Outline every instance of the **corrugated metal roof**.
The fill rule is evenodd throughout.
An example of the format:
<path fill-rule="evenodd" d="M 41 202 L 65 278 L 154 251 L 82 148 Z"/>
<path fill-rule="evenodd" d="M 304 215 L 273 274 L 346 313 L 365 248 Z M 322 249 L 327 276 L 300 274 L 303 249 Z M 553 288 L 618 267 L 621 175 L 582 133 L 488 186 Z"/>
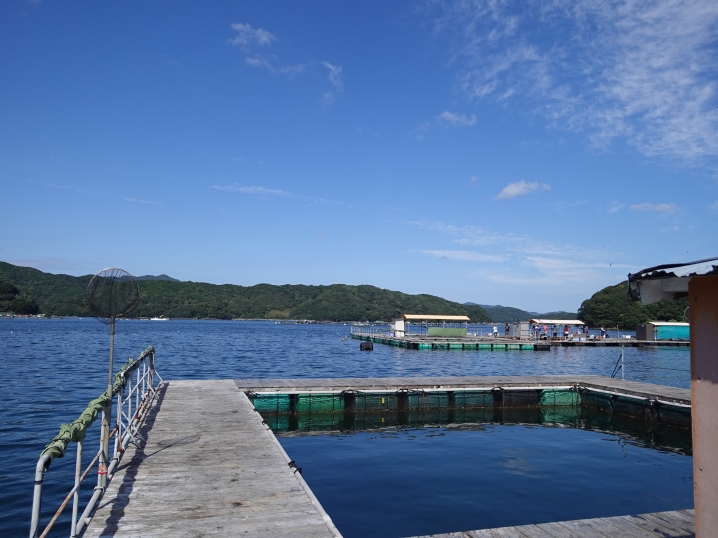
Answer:
<path fill-rule="evenodd" d="M 551 325 L 584 325 L 584 322 L 577 320 L 567 320 L 545 319 L 531 319 L 530 321 L 531 323 Z"/>
<path fill-rule="evenodd" d="M 431 315 L 409 314 L 405 314 L 401 317 L 406 320 L 425 320 L 429 321 L 433 320 L 446 321 L 470 321 L 470 317 L 463 315 L 458 316 L 456 315 Z"/>
<path fill-rule="evenodd" d="M 718 275 L 718 258 L 712 258 L 681 264 L 669 264 L 648 268 L 637 273 L 628 275 L 628 291 L 629 299 L 635 301 L 640 300 L 644 304 L 652 304 L 658 302 L 686 296 L 688 291 L 688 281 L 694 276 Z"/>
<path fill-rule="evenodd" d="M 689 326 L 690 324 L 686 322 L 674 322 L 654 321 L 650 321 L 652 322 L 647 322 L 647 324 L 651 324 L 655 326 Z"/>
<path fill-rule="evenodd" d="M 708 259 L 680 264 L 667 264 L 645 269 L 637 273 L 628 275 L 629 280 L 642 279 L 672 277 L 679 277 L 700 276 L 712 274 L 718 274 L 718 257 Z"/>

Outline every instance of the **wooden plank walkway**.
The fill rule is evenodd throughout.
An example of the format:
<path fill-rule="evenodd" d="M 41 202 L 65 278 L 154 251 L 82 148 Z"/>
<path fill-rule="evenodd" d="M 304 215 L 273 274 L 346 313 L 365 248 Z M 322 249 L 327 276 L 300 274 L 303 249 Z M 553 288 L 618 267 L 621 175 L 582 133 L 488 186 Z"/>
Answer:
<path fill-rule="evenodd" d="M 171 381 L 162 388 L 157 402 L 142 430 L 149 442 L 141 449 L 131 446 L 127 451 L 100 505 L 84 536 L 88 538 L 103 537 L 171 537 L 230 536 L 276 537 L 284 536 L 331 537 L 333 526 L 300 476 L 289 467 L 283 450 L 243 392 L 230 380 L 213 381 Z"/>
<path fill-rule="evenodd" d="M 695 538 L 695 515 L 693 509 L 647 514 L 579 520 L 500 528 L 430 535 L 421 538 L 613 538 L 617 537 L 636 538 Z"/>
<path fill-rule="evenodd" d="M 403 377 L 381 378 L 301 378 L 279 379 L 238 379 L 234 381 L 240 389 L 246 391 L 275 391 L 280 392 L 346 390 L 344 389 L 365 390 L 378 389 L 395 390 L 406 388 L 418 389 L 437 388 L 488 387 L 501 387 L 505 388 L 529 386 L 539 388 L 555 386 L 578 385 L 586 387 L 622 393 L 639 397 L 655 399 L 687 405 L 691 404 L 691 391 L 688 389 L 644 383 L 594 375 L 548 375 L 544 376 L 472 376 L 450 377 Z"/>

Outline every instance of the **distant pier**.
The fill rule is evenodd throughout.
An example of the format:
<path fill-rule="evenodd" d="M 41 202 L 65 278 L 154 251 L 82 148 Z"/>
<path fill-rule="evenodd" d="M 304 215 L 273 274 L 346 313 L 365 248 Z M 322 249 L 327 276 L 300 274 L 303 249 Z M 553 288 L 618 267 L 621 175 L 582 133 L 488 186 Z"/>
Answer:
<path fill-rule="evenodd" d="M 637 340 L 633 338 L 597 339 L 569 340 L 523 340 L 499 337 L 464 336 L 458 337 L 444 337 L 420 335 L 411 335 L 400 337 L 379 333 L 355 333 L 350 336 L 355 339 L 397 347 L 421 350 L 483 350 L 487 351 L 496 350 L 506 351 L 513 350 L 536 351 L 548 351 L 553 347 L 689 347 L 691 342 L 682 340 Z"/>

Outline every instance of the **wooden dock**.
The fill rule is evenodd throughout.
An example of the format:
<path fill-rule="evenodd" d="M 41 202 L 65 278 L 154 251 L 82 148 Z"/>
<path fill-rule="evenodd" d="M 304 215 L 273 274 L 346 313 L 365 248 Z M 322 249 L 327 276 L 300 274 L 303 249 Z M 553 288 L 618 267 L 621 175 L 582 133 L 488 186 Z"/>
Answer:
<path fill-rule="evenodd" d="M 156 405 L 142 431 L 148 440 L 144 448 L 129 447 L 84 536 L 88 538 L 103 537 L 172 537 L 229 536 L 275 537 L 284 536 L 331 537 L 338 534 L 299 474 L 287 462 L 283 450 L 245 395 L 232 380 L 214 381 L 172 381 L 163 386 Z"/>
<path fill-rule="evenodd" d="M 582 384 L 623 394 L 690 405 L 690 390 L 594 376 L 503 376 L 499 377 L 420 377 L 365 379 L 260 379 L 205 381 L 171 381 L 164 384 L 141 432 L 148 440 L 141 449 L 133 445 L 128 448 L 84 536 L 89 537 L 185 537 L 242 535 L 257 537 L 322 537 L 341 536 L 336 528 L 246 395 L 248 391 L 304 392 L 347 389 L 364 390 L 375 389 L 487 387 L 544 387 Z M 666 537 L 691 536 L 692 511 L 669 512 L 681 518 L 681 525 L 666 520 L 666 513 L 578 521 L 440 535 L 455 537 L 501 536 L 528 538 L 539 536 L 546 538 L 625 536 L 635 537 L 660 536 Z M 627 517 L 633 526 L 629 535 L 615 525 Z M 613 534 L 606 534 L 606 529 L 619 529 Z M 660 533 L 646 527 L 650 522 Z"/>
<path fill-rule="evenodd" d="M 540 376 L 465 376 L 421 377 L 363 378 L 300 378 L 278 379 L 239 379 L 234 382 L 243 391 L 260 392 L 315 392 L 345 390 L 383 390 L 392 391 L 406 389 L 453 389 L 485 387 L 489 388 L 500 387 L 508 390 L 514 387 L 534 387 L 538 389 L 556 386 L 578 386 L 619 393 L 644 399 L 654 399 L 684 405 L 691 405 L 691 390 L 594 375 L 544 375 Z"/>
<path fill-rule="evenodd" d="M 509 351 L 513 350 L 532 351 L 550 351 L 552 347 L 690 347 L 689 341 L 619 339 L 589 340 L 562 339 L 546 340 L 523 340 L 500 337 L 473 336 L 457 337 L 448 337 L 417 335 L 398 337 L 380 333 L 352 333 L 352 338 L 401 348 L 421 350 L 460 350 Z"/>
<path fill-rule="evenodd" d="M 695 538 L 695 517 L 694 510 L 678 510 L 674 511 L 636 515 L 568 521 L 512 527 L 507 527 L 430 535 L 415 538 L 603 538 Z"/>

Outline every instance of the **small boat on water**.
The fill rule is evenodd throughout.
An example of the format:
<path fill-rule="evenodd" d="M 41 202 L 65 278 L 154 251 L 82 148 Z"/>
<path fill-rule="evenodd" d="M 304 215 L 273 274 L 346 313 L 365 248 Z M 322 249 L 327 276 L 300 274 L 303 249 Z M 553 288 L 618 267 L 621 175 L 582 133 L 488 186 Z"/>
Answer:
<path fill-rule="evenodd" d="M 169 318 L 162 316 L 158 317 L 153 317 L 149 319 L 152 321 L 165 321 L 169 320 Z"/>

